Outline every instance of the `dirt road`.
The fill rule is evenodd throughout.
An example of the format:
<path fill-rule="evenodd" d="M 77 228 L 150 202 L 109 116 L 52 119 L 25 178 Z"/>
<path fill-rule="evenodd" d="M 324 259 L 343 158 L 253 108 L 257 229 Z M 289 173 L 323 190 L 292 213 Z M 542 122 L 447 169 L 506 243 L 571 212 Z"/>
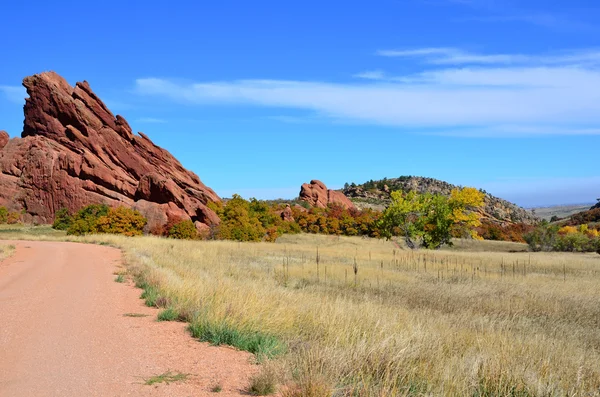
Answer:
<path fill-rule="evenodd" d="M 155 396 L 244 395 L 249 376 L 256 370 L 249 354 L 222 347 L 213 347 L 194 340 L 186 333 L 184 324 L 156 322 L 157 310 L 145 307 L 139 297 L 141 291 L 128 283 L 116 283 L 114 273 L 120 265 L 120 252 L 113 248 L 81 244 L 46 242 L 9 242 L 17 247 L 15 255 L 0 264 L 0 396 Z M 190 374 L 186 381 L 167 384 L 144 385 L 145 381 L 168 371 Z M 134 313 L 141 317 L 128 317 L 126 313 Z M 210 390 L 223 388 L 217 395 Z"/>

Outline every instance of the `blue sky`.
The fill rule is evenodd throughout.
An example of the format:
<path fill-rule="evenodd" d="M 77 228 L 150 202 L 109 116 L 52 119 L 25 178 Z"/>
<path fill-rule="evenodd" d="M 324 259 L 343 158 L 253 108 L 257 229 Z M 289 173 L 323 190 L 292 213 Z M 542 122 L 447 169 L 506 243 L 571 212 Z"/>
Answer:
<path fill-rule="evenodd" d="M 24 76 L 53 69 L 72 83 L 86 79 L 114 113 L 123 115 L 136 131 L 144 131 L 223 197 L 236 192 L 251 198 L 296 197 L 301 183 L 318 178 L 334 189 L 345 183 L 405 175 L 422 175 L 480 188 L 524 206 L 593 202 L 600 194 L 598 159 L 600 130 L 600 5 L 593 1 L 419 0 L 375 1 L 234 1 L 204 2 L 106 1 L 100 3 L 56 1 L 11 2 L 0 6 L 5 34 L 0 46 L 3 57 L 0 76 L 0 127 L 16 137 L 21 133 L 24 91 L 19 84 Z"/>

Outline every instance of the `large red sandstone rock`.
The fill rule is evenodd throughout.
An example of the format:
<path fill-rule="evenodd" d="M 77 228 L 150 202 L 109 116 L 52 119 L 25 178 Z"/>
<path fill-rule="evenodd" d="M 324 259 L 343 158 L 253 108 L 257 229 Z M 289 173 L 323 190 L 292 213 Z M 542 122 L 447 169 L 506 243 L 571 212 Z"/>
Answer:
<path fill-rule="evenodd" d="M 163 226 L 168 222 L 190 219 L 208 227 L 219 223 L 219 217 L 205 205 L 210 201 L 217 202 L 221 199 L 193 173 L 187 170 L 167 151 L 157 146 L 144 134 L 134 135 L 128 123 L 119 114 L 115 117 L 91 90 L 88 82 L 78 83 L 73 88 L 61 77 L 52 71 L 25 78 L 23 82 L 29 96 L 24 107 L 25 118 L 22 138 L 9 140 L 7 134 L 0 133 L 0 205 L 6 205 L 14 210 L 25 210 L 33 222 L 50 223 L 56 211 L 64 207 L 73 211 L 92 203 L 103 203 L 113 206 L 122 205 L 138 209 L 149 218 L 149 228 Z"/>
<path fill-rule="evenodd" d="M 4 148 L 10 139 L 8 134 L 6 131 L 0 130 L 0 150 Z"/>
<path fill-rule="evenodd" d="M 341 192 L 332 190 L 328 190 L 326 186 L 320 181 L 316 180 L 312 180 L 309 184 L 302 184 L 299 199 L 305 201 L 313 207 L 326 208 L 328 204 L 332 204 L 336 203 L 348 209 L 357 207 Z"/>

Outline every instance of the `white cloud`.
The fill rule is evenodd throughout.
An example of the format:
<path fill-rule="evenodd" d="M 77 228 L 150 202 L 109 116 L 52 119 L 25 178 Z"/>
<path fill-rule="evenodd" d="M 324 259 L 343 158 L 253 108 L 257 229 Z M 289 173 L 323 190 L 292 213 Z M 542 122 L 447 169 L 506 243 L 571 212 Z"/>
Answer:
<path fill-rule="evenodd" d="M 315 122 L 315 119 L 311 117 L 301 117 L 282 115 L 277 115 L 275 116 L 269 116 L 267 117 L 268 119 L 291 124 L 306 124 Z"/>
<path fill-rule="evenodd" d="M 600 59 L 600 53 L 589 50 L 542 57 L 514 55 L 468 55 L 472 60 L 490 56 L 478 66 L 426 67 L 417 73 L 397 76 L 387 75 L 381 70 L 362 73 L 363 77 L 369 77 L 368 81 L 347 83 L 334 83 L 315 81 L 271 80 L 243 80 L 184 83 L 158 78 L 137 79 L 136 90 L 141 95 L 153 95 L 188 104 L 240 104 L 276 108 L 287 108 L 309 112 L 307 116 L 339 122 L 349 122 L 393 126 L 419 133 L 470 136 L 600 135 L 600 68 L 594 62 Z M 403 52 L 395 56 L 441 57 L 437 61 L 453 59 L 468 54 L 457 50 L 440 48 L 425 48 Z M 512 65 L 509 59 L 516 60 L 520 57 L 533 64 Z"/>
<path fill-rule="evenodd" d="M 524 62 L 529 58 L 518 54 L 479 54 L 467 52 L 456 48 L 421 48 L 423 49 L 403 50 L 383 50 L 377 51 L 377 55 L 386 57 L 423 58 L 426 62 L 434 64 L 508 64 Z"/>
<path fill-rule="evenodd" d="M 442 74 L 415 76 L 424 80 L 418 83 L 338 84 L 314 82 L 276 81 L 258 81 L 254 80 L 189 84 L 178 84 L 166 80 L 150 79 L 137 80 L 137 90 L 143 94 L 164 96 L 173 100 L 199 104 L 213 103 L 230 104 L 237 103 L 270 107 L 279 107 L 310 110 L 331 118 L 394 126 L 426 128 L 482 127 L 519 126 L 524 130 L 528 128 L 540 130 L 542 126 L 553 125 L 556 132 L 559 125 L 568 125 L 571 132 L 564 133 L 595 132 L 600 122 L 600 72 L 559 68 L 546 70 L 538 76 L 535 71 L 495 70 L 479 70 L 473 73 L 452 70 Z M 537 77 L 530 82 L 526 81 L 529 74 Z M 499 78 L 504 78 L 504 84 L 499 83 Z"/>
<path fill-rule="evenodd" d="M 0 90 L 9 101 L 19 104 L 23 105 L 27 96 L 27 93 L 24 87 L 18 86 L 9 86 L 1 85 Z"/>
<path fill-rule="evenodd" d="M 600 50 L 594 49 L 590 49 L 557 53 L 553 54 L 532 55 L 516 54 L 485 54 L 470 52 L 455 48 L 449 47 L 434 47 L 430 48 L 425 48 L 405 50 L 380 50 L 376 52 L 377 55 L 387 57 L 409 58 L 420 59 L 426 63 L 440 65 L 461 65 L 465 64 L 478 65 L 551 65 L 596 64 L 600 63 Z"/>
<path fill-rule="evenodd" d="M 135 120 L 136 122 L 141 123 L 158 123 L 162 124 L 163 123 L 167 123 L 167 121 L 163 119 L 147 117 L 143 117 L 145 118 L 139 118 Z"/>
<path fill-rule="evenodd" d="M 381 70 L 373 70 L 369 71 L 365 71 L 354 75 L 353 77 L 365 79 L 370 80 L 381 80 L 385 79 L 385 73 Z"/>

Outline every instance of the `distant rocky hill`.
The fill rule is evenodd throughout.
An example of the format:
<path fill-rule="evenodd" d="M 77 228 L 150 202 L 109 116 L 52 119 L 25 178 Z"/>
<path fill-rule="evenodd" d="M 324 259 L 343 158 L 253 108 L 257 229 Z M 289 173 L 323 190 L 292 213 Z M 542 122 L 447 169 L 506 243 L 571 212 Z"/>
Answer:
<path fill-rule="evenodd" d="M 399 190 L 404 192 L 415 191 L 419 193 L 426 193 L 450 195 L 451 190 L 458 187 L 446 182 L 431 178 L 411 176 L 401 176 L 401 177 L 376 181 L 369 181 L 360 185 L 348 184 L 341 190 L 358 208 L 371 208 L 379 210 L 384 210 L 391 201 L 390 193 Z M 530 211 L 483 191 L 485 195 L 482 217 L 495 223 L 504 224 L 510 224 L 519 223 L 532 224 L 538 221 L 537 217 Z"/>
<path fill-rule="evenodd" d="M 533 208 L 536 214 L 540 219 L 544 219 L 550 221 L 558 219 L 563 219 L 569 217 L 574 214 L 589 210 L 593 204 L 589 203 L 587 204 L 559 205 L 547 207 L 541 207 Z"/>
<path fill-rule="evenodd" d="M 39 223 L 51 223 L 57 210 L 66 208 L 73 212 L 86 205 L 103 203 L 113 206 L 125 206 L 137 209 L 148 218 L 150 228 L 159 228 L 176 221 L 189 220 L 194 221 L 198 229 L 205 229 L 219 223 L 219 218 L 206 204 L 221 201 L 215 192 L 203 184 L 197 175 L 187 170 L 167 151 L 157 146 L 143 133 L 134 134 L 126 120 L 119 115 L 115 117 L 84 80 L 72 87 L 57 73 L 49 72 L 26 77 L 23 83 L 29 96 L 24 107 L 24 126 L 21 138 L 10 139 L 6 132 L 0 131 L 0 205 L 23 214 L 24 220 Z"/>
<path fill-rule="evenodd" d="M 560 225 L 569 225 L 573 226 L 585 224 L 591 225 L 600 226 L 600 199 L 597 203 L 590 208 L 584 210 L 570 215 L 571 216 L 559 218 L 556 222 Z"/>

